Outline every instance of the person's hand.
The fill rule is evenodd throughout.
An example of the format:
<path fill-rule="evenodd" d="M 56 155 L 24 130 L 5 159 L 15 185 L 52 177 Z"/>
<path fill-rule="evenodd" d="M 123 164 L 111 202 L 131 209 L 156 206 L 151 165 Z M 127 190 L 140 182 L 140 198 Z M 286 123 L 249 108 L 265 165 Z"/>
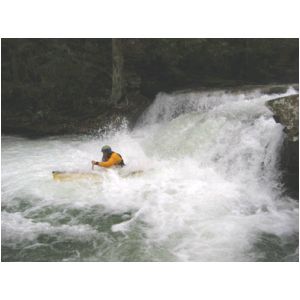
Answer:
<path fill-rule="evenodd" d="M 91 161 L 92 165 L 95 165 L 96 161 L 93 160 Z"/>

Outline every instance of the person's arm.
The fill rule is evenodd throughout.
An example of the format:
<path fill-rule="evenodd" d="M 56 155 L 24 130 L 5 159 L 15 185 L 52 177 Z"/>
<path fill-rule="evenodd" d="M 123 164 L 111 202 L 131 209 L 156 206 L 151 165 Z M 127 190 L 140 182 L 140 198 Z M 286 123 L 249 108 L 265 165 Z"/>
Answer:
<path fill-rule="evenodd" d="M 99 162 L 96 164 L 102 167 L 106 167 L 107 168 L 117 164 L 121 161 L 121 159 L 118 155 L 114 153 L 115 154 L 112 154 L 108 161 L 104 162 Z"/>

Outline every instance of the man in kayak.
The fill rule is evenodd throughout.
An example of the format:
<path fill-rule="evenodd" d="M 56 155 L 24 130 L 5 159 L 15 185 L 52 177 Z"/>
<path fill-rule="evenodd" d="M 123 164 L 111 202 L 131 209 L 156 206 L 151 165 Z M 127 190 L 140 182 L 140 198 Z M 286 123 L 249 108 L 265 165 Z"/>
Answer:
<path fill-rule="evenodd" d="M 121 155 L 115 152 L 113 152 L 110 146 L 106 145 L 107 146 L 103 146 L 101 150 L 103 154 L 102 161 L 103 162 L 92 161 L 92 168 L 96 165 L 102 167 L 108 168 L 114 166 L 118 166 L 122 167 L 126 165 L 125 164 L 123 160 Z"/>

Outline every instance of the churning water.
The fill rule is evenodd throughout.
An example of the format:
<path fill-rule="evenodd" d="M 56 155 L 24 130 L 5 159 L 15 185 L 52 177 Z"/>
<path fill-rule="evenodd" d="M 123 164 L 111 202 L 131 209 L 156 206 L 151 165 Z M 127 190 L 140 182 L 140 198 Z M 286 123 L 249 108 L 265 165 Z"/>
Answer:
<path fill-rule="evenodd" d="M 269 110 L 265 105 L 266 100 L 297 92 L 291 88 L 283 95 L 265 95 L 258 90 L 232 93 L 223 91 L 170 94 L 160 94 L 141 118 L 135 130 L 122 129 L 117 131 L 111 130 L 104 136 L 82 136 L 54 137 L 32 140 L 2 135 L 2 261 L 298 261 L 298 202 L 283 195 L 278 168 L 278 154 L 283 141 L 282 125 L 275 123 Z M 103 144 L 109 144 L 122 155 L 127 166 L 121 170 L 98 170 L 103 174 L 101 183 L 87 180 L 70 182 L 56 182 L 52 180 L 51 170 L 89 171 L 91 159 L 100 159 L 100 149 Z M 134 170 L 144 170 L 142 174 L 123 176 Z"/>

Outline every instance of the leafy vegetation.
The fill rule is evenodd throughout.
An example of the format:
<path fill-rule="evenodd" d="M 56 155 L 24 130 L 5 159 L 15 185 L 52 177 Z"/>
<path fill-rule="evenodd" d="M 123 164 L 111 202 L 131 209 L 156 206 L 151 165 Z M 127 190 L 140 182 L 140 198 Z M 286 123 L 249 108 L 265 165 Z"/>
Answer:
<path fill-rule="evenodd" d="M 13 124 L 16 132 L 18 127 L 37 126 L 51 121 L 59 124 L 70 119 L 87 119 L 101 116 L 104 111 L 114 110 L 115 104 L 111 101 L 112 83 L 112 39 L 2 39 L 2 129 L 5 133 Z M 124 62 L 123 82 L 124 86 L 123 105 L 136 105 L 137 95 L 142 95 L 151 99 L 160 91 L 169 91 L 186 88 L 213 87 L 233 86 L 247 84 L 283 83 L 298 82 L 299 47 L 297 39 L 122 39 L 121 43 Z"/>

